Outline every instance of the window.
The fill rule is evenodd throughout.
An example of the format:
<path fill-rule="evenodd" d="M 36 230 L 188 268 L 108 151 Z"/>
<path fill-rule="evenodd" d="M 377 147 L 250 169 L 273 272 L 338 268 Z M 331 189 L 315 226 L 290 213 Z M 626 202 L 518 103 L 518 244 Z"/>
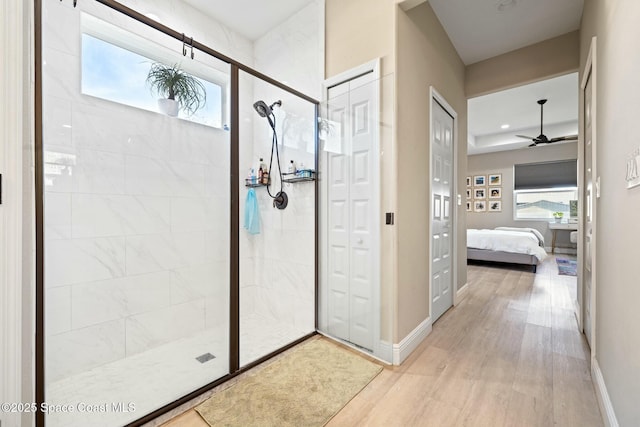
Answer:
<path fill-rule="evenodd" d="M 569 189 L 552 189 L 514 191 L 515 209 L 515 219 L 543 220 L 547 221 L 553 219 L 553 212 L 563 212 L 565 218 L 569 218 L 570 214 L 570 200 L 577 200 L 577 188 L 571 188 Z"/>
<path fill-rule="evenodd" d="M 163 46 L 153 45 L 132 33 L 126 33 L 121 29 L 110 34 L 118 34 L 112 38 L 105 37 L 111 24 L 88 16 L 83 16 L 84 27 L 82 37 L 82 93 L 115 102 L 159 113 L 156 97 L 145 82 L 152 63 L 157 62 L 173 65 L 166 57 Z M 192 115 L 186 115 L 180 110 L 178 117 L 187 120 L 218 128 L 223 128 L 223 103 L 224 97 L 223 82 L 214 82 L 199 76 L 195 78 L 204 85 L 206 92 L 206 104 Z M 182 65 L 198 68 L 200 72 L 206 68 L 186 58 Z M 138 46 L 137 51 L 143 51 L 148 57 L 136 52 L 128 46 Z M 188 73 L 196 76 L 192 69 L 186 69 Z M 212 75 L 220 74 L 215 70 L 211 70 Z"/>
<path fill-rule="evenodd" d="M 578 195 L 577 186 L 577 160 L 564 160 L 562 161 L 514 165 L 514 220 L 543 220 L 547 221 L 553 218 L 553 212 L 563 212 L 565 218 L 570 217 L 570 206 L 572 200 L 577 200 Z"/>

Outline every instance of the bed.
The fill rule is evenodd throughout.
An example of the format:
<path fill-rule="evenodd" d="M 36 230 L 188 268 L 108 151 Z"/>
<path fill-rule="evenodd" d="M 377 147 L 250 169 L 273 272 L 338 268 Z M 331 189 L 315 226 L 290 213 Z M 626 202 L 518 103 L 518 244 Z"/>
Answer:
<path fill-rule="evenodd" d="M 473 260 L 526 265 L 532 267 L 533 272 L 536 272 L 538 263 L 542 261 L 547 255 L 544 249 L 544 238 L 537 230 L 529 228 L 498 227 L 494 229 L 467 229 L 467 260 Z"/>

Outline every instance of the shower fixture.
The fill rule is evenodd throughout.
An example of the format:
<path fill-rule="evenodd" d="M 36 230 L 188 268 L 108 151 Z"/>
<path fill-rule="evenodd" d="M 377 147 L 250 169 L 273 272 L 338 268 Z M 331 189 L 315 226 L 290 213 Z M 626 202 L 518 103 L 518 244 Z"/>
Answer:
<path fill-rule="evenodd" d="M 274 200 L 273 202 L 273 206 L 281 210 L 286 208 L 288 204 L 288 197 L 282 187 L 282 173 L 279 156 L 276 126 L 276 119 L 273 111 L 274 107 L 282 107 L 282 101 L 276 101 L 269 106 L 264 101 L 260 100 L 252 104 L 259 116 L 266 118 L 273 132 L 271 151 L 269 166 L 269 172 L 272 173 L 272 168 L 274 153 L 276 154 L 276 159 L 280 180 L 280 191 L 273 196 L 270 191 L 270 180 L 266 185 L 269 196 Z"/>
<path fill-rule="evenodd" d="M 269 107 L 264 101 L 260 100 L 253 104 L 254 108 L 261 117 L 266 117 L 268 120 L 272 128 L 276 127 L 275 126 L 275 117 L 271 118 L 273 115 L 273 108 L 276 106 L 280 107 L 282 105 L 282 101 L 279 100 L 272 103 Z M 275 128 L 274 131 L 275 133 Z"/>

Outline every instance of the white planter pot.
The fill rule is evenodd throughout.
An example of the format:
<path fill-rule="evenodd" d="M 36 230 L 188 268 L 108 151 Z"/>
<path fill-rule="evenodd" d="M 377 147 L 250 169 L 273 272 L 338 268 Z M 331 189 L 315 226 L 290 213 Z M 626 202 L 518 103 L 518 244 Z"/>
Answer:
<path fill-rule="evenodd" d="M 160 111 L 165 114 L 172 117 L 177 117 L 179 108 L 179 103 L 175 100 L 169 99 L 158 99 L 158 106 Z"/>

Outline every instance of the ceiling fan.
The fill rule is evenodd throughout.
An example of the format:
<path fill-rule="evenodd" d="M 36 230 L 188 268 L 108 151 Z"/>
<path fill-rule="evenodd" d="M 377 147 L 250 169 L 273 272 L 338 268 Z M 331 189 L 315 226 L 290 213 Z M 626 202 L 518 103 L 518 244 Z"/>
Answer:
<path fill-rule="evenodd" d="M 533 142 L 528 147 L 534 147 L 540 144 L 548 144 L 563 141 L 575 141 L 578 139 L 578 135 L 571 135 L 552 138 L 549 139 L 543 132 L 543 107 L 547 100 L 548 99 L 541 99 L 536 102 L 540 105 L 541 111 L 540 136 L 536 137 L 532 137 L 523 135 L 515 135 L 518 137 L 531 140 Z"/>

